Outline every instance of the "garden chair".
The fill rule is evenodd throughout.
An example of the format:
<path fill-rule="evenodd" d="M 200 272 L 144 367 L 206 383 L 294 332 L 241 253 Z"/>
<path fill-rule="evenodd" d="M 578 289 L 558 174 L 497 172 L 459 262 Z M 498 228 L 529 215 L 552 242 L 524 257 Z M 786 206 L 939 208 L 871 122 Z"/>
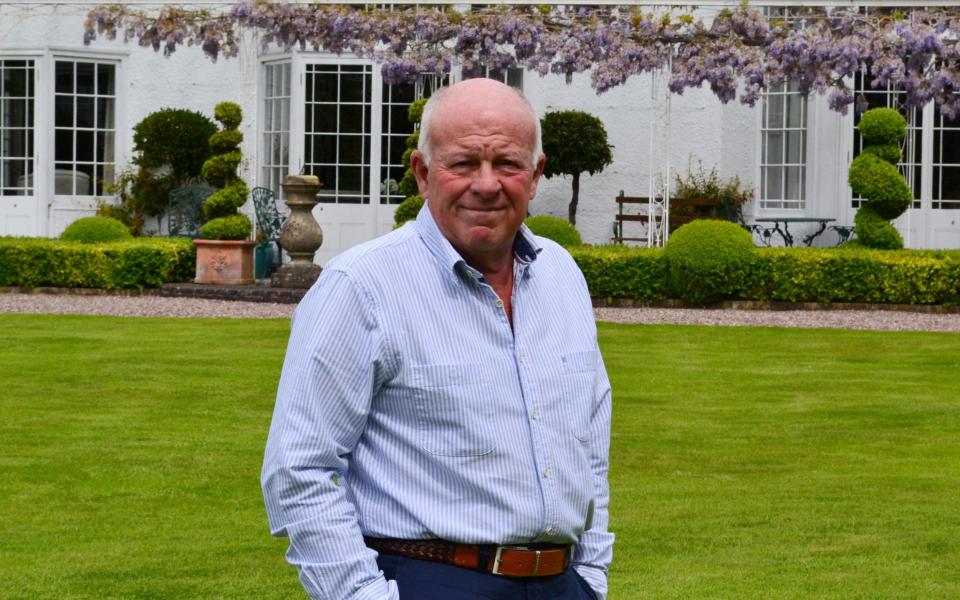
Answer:
<path fill-rule="evenodd" d="M 177 188 L 171 191 L 168 196 L 168 205 L 167 209 L 168 221 L 168 235 L 172 237 L 186 237 L 195 238 L 199 237 L 199 230 L 202 219 L 202 203 L 214 192 L 212 188 L 200 185 L 189 185 Z"/>
<path fill-rule="evenodd" d="M 281 228 L 284 218 L 278 210 L 274 193 L 271 189 L 264 187 L 254 187 L 251 194 L 254 205 L 258 230 L 263 236 L 263 244 L 268 244 L 273 247 L 271 267 L 265 272 L 265 276 L 270 274 L 280 263 L 280 245 L 279 241 Z"/>

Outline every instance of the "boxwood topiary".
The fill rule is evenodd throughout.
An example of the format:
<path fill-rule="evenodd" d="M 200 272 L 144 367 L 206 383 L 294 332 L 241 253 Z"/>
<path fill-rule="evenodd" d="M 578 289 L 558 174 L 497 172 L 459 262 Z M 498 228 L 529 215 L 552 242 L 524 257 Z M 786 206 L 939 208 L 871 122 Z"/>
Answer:
<path fill-rule="evenodd" d="M 753 256 L 754 248 L 750 234 L 740 226 L 731 222 L 710 220 L 694 220 L 671 234 L 665 249 L 665 255 L 669 268 L 671 289 L 682 299 L 693 304 L 708 304 L 739 297 L 743 294 Z"/>
<path fill-rule="evenodd" d="M 552 240 L 565 247 L 577 246 L 582 245 L 581 238 L 576 228 L 566 220 L 550 215 L 538 215 L 527 217 L 524 222 L 531 230 L 535 234 Z"/>
<path fill-rule="evenodd" d="M 249 238 L 252 227 L 251 222 L 245 215 L 236 214 L 218 218 L 209 221 L 200 227 L 200 236 L 204 239 L 227 240 L 243 240 Z"/>
<path fill-rule="evenodd" d="M 150 114 L 134 126 L 134 150 L 140 154 L 134 161 L 141 168 L 154 169 L 169 165 L 173 176 L 178 181 L 198 174 L 205 160 L 210 156 L 211 152 L 207 142 L 210 136 L 216 132 L 216 125 L 207 117 L 200 113 L 182 109 L 167 108 Z"/>
<path fill-rule="evenodd" d="M 69 225 L 61 235 L 60 239 L 66 241 L 74 241 L 84 243 L 96 243 L 109 242 L 129 239 L 133 237 L 128 228 L 119 220 L 112 218 L 99 216 L 78 219 Z"/>
<path fill-rule="evenodd" d="M 906 133 L 906 120 L 898 111 L 892 108 L 877 108 L 866 111 L 858 124 L 858 129 L 863 139 L 864 146 L 888 145 L 899 146 Z"/>
<path fill-rule="evenodd" d="M 238 147 L 243 137 L 237 129 L 242 120 L 242 112 L 240 106 L 231 102 L 221 102 L 214 109 L 215 118 L 223 125 L 223 130 L 210 136 L 209 144 L 219 152 L 204 163 L 202 173 L 207 180 L 220 188 L 208 197 L 202 208 L 204 217 L 209 220 L 199 230 L 202 239 L 241 240 L 249 238 L 253 225 L 246 216 L 237 214 L 237 210 L 244 204 L 249 193 L 249 188 L 237 175 L 236 170 L 242 158 Z"/>

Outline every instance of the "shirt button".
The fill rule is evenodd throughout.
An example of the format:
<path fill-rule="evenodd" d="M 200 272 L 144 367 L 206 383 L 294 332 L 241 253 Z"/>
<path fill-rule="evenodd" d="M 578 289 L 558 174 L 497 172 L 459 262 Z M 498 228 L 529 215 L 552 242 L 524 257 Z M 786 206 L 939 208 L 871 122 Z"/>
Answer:
<path fill-rule="evenodd" d="M 551 527 L 548 527 L 545 531 L 546 534 L 548 535 L 552 535 L 554 531 L 555 530 Z"/>
<path fill-rule="evenodd" d="M 523 353 L 518 356 L 518 359 L 519 363 L 523 364 L 525 359 Z"/>
<path fill-rule="evenodd" d="M 550 469 L 547 468 L 543 469 L 543 476 L 544 478 L 548 478 L 549 476 L 549 470 Z"/>
<path fill-rule="evenodd" d="M 536 410 L 533 410 L 530 415 L 532 420 L 537 420 L 538 416 Z"/>
<path fill-rule="evenodd" d="M 502 300 L 501 299 L 497 299 L 495 303 L 496 307 L 499 308 L 503 308 L 504 305 Z"/>

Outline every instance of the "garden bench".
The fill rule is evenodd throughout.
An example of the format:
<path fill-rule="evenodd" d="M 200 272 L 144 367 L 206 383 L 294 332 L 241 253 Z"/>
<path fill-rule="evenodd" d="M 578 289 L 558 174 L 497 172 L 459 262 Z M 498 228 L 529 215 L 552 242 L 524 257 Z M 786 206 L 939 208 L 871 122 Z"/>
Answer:
<path fill-rule="evenodd" d="M 702 198 L 670 198 L 670 228 L 671 232 L 681 225 L 696 219 L 706 219 L 719 220 L 724 217 L 719 213 L 722 206 L 720 201 Z M 649 216 L 645 213 L 628 213 L 628 205 L 649 205 L 649 197 L 642 197 L 626 196 L 622 190 L 616 198 L 618 209 L 613 226 L 613 233 L 612 242 L 621 244 L 625 241 L 647 242 L 647 237 L 627 237 L 623 235 L 623 223 L 628 222 L 640 222 L 645 223 L 649 221 Z M 708 215 L 698 214 L 696 208 L 705 207 L 711 208 Z"/>

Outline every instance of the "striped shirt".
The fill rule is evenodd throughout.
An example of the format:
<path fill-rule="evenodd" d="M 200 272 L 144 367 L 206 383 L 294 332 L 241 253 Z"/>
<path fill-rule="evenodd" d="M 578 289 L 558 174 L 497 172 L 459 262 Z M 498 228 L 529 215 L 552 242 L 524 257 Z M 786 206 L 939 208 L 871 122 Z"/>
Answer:
<path fill-rule="evenodd" d="M 495 292 L 478 271 L 467 265 L 437 227 L 426 205 L 413 223 L 333 258 L 296 310 L 265 455 L 262 482 L 272 534 L 289 538 L 288 560 L 299 569 L 300 579 L 311 598 L 341 600 L 399 598 L 394 582 L 385 580 L 363 538 L 438 539 L 477 544 L 574 543 L 573 565 L 603 599 L 606 593 L 606 571 L 612 557 L 613 534 L 608 531 L 608 461 L 611 390 L 598 347 L 591 303 L 584 278 L 568 253 L 552 241 L 535 236 L 523 225 L 514 243 L 513 329 Z"/>

